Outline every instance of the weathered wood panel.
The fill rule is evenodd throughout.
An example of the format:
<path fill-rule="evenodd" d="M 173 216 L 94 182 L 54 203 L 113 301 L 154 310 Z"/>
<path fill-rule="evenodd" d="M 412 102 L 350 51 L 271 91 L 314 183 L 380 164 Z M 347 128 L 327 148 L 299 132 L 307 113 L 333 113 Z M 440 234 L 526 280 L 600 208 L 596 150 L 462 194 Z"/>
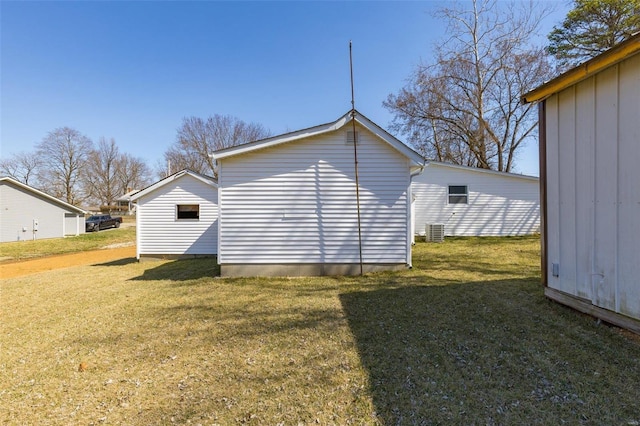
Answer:
<path fill-rule="evenodd" d="M 560 269 L 564 267 L 560 263 L 560 249 L 559 245 L 560 225 L 559 202 L 560 197 L 559 190 L 560 173 L 559 150 L 559 119 L 558 96 L 554 95 L 546 100 L 547 120 L 547 130 L 546 134 L 547 144 L 547 224 L 547 252 L 548 260 L 547 264 L 548 272 L 548 286 L 554 288 L 560 288 L 560 278 L 553 273 L 554 264 L 558 265 Z"/>
<path fill-rule="evenodd" d="M 574 221 L 576 225 L 576 238 L 575 242 L 576 260 L 576 295 L 591 300 L 593 292 L 592 283 L 594 232 L 593 214 L 589 213 L 594 211 L 594 191 L 595 147 L 594 132 L 595 120 L 594 83 L 593 79 L 589 79 L 576 86 L 575 115 L 576 119 L 575 123 L 576 139 L 571 145 L 575 146 L 576 168 L 575 186 L 576 208 Z"/>
<path fill-rule="evenodd" d="M 618 66 L 613 66 L 597 75 L 595 86 L 596 111 L 595 118 L 595 215 L 594 219 L 595 229 L 594 258 L 594 304 L 607 309 L 615 310 L 617 241 L 617 214 L 618 120 Z"/>
<path fill-rule="evenodd" d="M 618 197 L 617 282 L 618 286 L 617 302 L 619 313 L 640 318 L 640 123 L 640 75 L 640 54 L 636 56 L 620 64 L 619 69 L 619 80 L 618 141 L 618 165 L 617 169 Z"/>
<path fill-rule="evenodd" d="M 558 215 L 559 219 L 558 240 L 559 250 L 558 257 L 560 268 L 559 284 L 557 288 L 572 294 L 576 293 L 576 219 L 576 143 L 566 143 L 562 141 L 576 141 L 576 111 L 575 92 L 574 88 L 570 88 L 558 94 L 558 113 L 561 118 L 558 122 L 558 177 Z"/>
<path fill-rule="evenodd" d="M 635 55 L 547 99 L 546 103 L 548 234 L 549 288 L 587 300 L 597 308 L 594 312 L 606 310 L 640 319 L 640 214 L 640 68 L 640 55 Z M 559 265 L 560 277 L 556 278 L 551 273 L 553 262 Z M 573 192 L 574 206 L 569 204 Z"/>
<path fill-rule="evenodd" d="M 605 322 L 625 328 L 634 332 L 640 335 L 640 322 L 638 319 L 616 313 L 612 311 L 598 307 L 592 304 L 590 300 L 577 297 L 573 295 L 549 288 L 545 288 L 545 296 L 560 303 L 564 304 L 584 313 L 603 319 Z"/>

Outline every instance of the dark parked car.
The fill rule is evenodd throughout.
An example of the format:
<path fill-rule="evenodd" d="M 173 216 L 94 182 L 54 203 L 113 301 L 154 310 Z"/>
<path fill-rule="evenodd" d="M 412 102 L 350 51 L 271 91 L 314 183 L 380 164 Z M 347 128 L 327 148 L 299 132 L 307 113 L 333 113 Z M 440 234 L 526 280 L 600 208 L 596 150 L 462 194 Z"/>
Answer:
<path fill-rule="evenodd" d="M 97 231 L 113 227 L 118 229 L 122 221 L 122 217 L 113 217 L 108 214 L 103 214 L 101 215 L 93 215 L 88 218 L 85 222 L 85 226 L 86 232 Z"/>

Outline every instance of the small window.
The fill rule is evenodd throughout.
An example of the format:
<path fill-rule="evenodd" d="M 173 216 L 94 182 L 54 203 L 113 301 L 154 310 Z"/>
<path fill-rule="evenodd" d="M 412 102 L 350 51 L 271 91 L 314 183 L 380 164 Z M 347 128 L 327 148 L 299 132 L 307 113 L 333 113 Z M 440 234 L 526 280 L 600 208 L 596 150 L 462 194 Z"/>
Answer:
<path fill-rule="evenodd" d="M 199 205 L 177 205 L 177 219 L 199 219 Z"/>
<path fill-rule="evenodd" d="M 448 190 L 448 204 L 468 204 L 468 187 L 465 185 L 449 185 Z"/>

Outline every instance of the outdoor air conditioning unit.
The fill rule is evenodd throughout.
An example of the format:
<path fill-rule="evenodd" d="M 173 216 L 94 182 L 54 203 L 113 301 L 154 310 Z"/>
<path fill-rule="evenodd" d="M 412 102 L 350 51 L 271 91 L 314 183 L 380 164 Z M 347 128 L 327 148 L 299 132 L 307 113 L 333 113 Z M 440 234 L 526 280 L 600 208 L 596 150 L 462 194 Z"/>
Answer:
<path fill-rule="evenodd" d="M 445 237 L 445 224 L 426 224 L 425 231 L 425 240 L 428 242 L 443 242 Z"/>

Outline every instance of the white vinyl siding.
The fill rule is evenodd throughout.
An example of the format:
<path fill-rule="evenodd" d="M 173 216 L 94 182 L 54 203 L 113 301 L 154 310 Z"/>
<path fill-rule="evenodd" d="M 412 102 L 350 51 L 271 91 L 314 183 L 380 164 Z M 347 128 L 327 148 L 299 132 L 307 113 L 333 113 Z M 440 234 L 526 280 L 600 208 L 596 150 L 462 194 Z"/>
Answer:
<path fill-rule="evenodd" d="M 84 232 L 84 217 L 81 213 L 69 211 L 56 203 L 24 188 L 15 186 L 5 181 L 0 184 L 0 242 L 55 238 L 60 238 L 66 235 L 76 235 Z M 38 229 L 34 233 L 33 220 L 38 219 Z"/>
<path fill-rule="evenodd" d="M 422 174 L 413 178 L 412 186 L 415 214 L 415 233 L 424 236 L 426 224 L 445 224 L 445 235 L 450 236 L 497 236 L 524 235 L 539 232 L 540 220 L 539 193 L 539 183 L 538 179 L 480 170 L 437 163 L 429 163 Z M 467 203 L 451 203 L 449 191 L 450 186 L 467 186 Z"/>
<path fill-rule="evenodd" d="M 638 255 L 640 236 L 640 144 L 640 53 L 546 99 L 547 145 L 547 235 L 548 287 L 589 300 L 596 306 L 635 318 L 640 320 L 640 259 Z M 552 276 L 552 264 L 558 264 L 559 277 Z"/>
<path fill-rule="evenodd" d="M 65 213 L 64 226 L 64 236 L 75 236 L 85 232 L 85 219 L 84 215 L 76 213 Z"/>
<path fill-rule="evenodd" d="M 139 255 L 180 255 L 184 254 L 193 255 L 208 255 L 216 253 L 217 245 L 218 208 L 217 203 L 217 191 L 215 187 L 207 184 L 190 175 L 186 174 L 141 197 L 138 201 L 137 215 L 138 251 Z M 194 205 L 199 207 L 199 219 L 178 219 L 177 214 L 178 205 Z"/>
<path fill-rule="evenodd" d="M 359 263 L 358 233 L 353 144 L 345 144 L 347 130 L 341 129 L 333 132 L 224 159 L 220 163 L 219 179 L 221 214 L 219 261 L 223 264 L 298 263 Z M 406 263 L 407 259 L 409 159 L 360 126 L 358 132 L 358 149 L 363 263 Z"/>

